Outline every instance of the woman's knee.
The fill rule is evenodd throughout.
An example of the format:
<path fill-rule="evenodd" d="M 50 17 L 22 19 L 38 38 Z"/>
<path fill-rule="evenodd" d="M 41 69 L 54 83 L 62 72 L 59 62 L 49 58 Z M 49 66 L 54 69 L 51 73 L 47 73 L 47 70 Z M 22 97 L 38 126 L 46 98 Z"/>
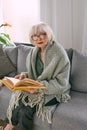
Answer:
<path fill-rule="evenodd" d="M 33 108 L 26 106 L 24 107 L 19 110 L 19 115 L 18 113 L 19 118 L 22 118 L 22 120 L 26 118 L 30 118 L 28 119 L 32 120 L 35 112 L 34 108 Z"/>

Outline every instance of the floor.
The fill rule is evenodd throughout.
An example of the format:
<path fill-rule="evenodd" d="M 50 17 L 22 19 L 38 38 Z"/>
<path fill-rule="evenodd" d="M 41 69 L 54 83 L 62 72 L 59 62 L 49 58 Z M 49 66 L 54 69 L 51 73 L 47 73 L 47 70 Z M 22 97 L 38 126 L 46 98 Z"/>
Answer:
<path fill-rule="evenodd" d="M 4 122 L 1 118 L 0 120 L 0 130 L 4 130 L 3 129 L 6 125 L 5 120 Z"/>
<path fill-rule="evenodd" d="M 6 122 L 1 119 L 0 120 L 0 130 L 4 130 L 5 126 L 6 126 Z M 15 130 L 19 130 L 17 126 L 16 128 L 13 129 Z"/>

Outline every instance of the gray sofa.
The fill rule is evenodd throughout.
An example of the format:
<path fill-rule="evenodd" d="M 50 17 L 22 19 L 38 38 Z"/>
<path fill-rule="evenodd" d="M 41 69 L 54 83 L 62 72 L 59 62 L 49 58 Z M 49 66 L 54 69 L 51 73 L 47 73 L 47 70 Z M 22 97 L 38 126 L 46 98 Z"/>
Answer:
<path fill-rule="evenodd" d="M 62 103 L 57 107 L 55 113 L 54 111 L 53 121 L 51 125 L 50 125 L 45 121 L 43 121 L 35 115 L 34 122 L 34 130 L 87 130 L 87 55 L 84 55 L 80 53 L 73 49 L 68 49 L 66 50 L 70 60 L 71 66 L 70 79 L 71 87 L 70 96 L 71 94 L 71 99 L 70 101 L 66 103 Z M 4 54 L 0 54 L 1 59 L 0 60 L 0 78 L 4 77 L 6 75 L 11 76 L 15 76 L 13 75 L 18 74 L 26 71 L 26 67 L 25 64 L 27 55 L 29 52 L 32 46 L 21 45 L 15 44 L 19 46 L 13 47 L 4 47 L 3 50 L 5 54 L 5 56 L 2 55 Z M 5 119 L 6 115 L 6 112 L 9 102 L 12 92 L 9 90 L 4 86 L 0 89 L 0 119 Z"/>

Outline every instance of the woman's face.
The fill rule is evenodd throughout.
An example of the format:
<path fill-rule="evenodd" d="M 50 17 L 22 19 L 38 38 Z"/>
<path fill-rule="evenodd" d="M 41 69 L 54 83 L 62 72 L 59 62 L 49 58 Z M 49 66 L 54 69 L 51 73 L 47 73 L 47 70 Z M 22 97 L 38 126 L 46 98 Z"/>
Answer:
<path fill-rule="evenodd" d="M 48 43 L 48 39 L 49 41 L 47 34 L 46 33 L 42 33 L 38 32 L 38 33 L 32 35 L 31 38 L 32 43 L 36 46 L 42 49 L 46 49 L 45 48 Z"/>

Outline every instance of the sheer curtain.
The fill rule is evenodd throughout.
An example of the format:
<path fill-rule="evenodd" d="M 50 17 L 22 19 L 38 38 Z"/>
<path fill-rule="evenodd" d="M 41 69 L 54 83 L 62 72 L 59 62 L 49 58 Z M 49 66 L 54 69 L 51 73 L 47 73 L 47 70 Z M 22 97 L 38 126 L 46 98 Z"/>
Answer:
<path fill-rule="evenodd" d="M 65 48 L 72 48 L 85 53 L 87 50 L 87 0 L 41 0 L 40 3 L 40 10 L 41 14 L 40 15 L 41 21 L 44 21 L 49 24 L 52 28 L 55 34 L 56 40 L 60 42 L 64 47 Z"/>
<path fill-rule="evenodd" d="M 87 53 L 87 0 L 85 1 L 84 12 L 84 17 L 83 22 L 84 20 L 83 24 L 84 22 L 83 31 L 83 35 L 82 48 L 82 52 Z"/>
<path fill-rule="evenodd" d="M 71 7 L 72 9 L 71 5 L 72 1 L 70 0 L 40 0 L 40 13 L 41 13 L 40 15 L 41 21 L 45 21 L 47 23 L 51 26 L 53 30 L 55 35 L 56 41 L 60 42 L 64 47 L 69 48 L 72 46 L 72 25 L 71 27 L 72 23 L 72 12 Z"/>

